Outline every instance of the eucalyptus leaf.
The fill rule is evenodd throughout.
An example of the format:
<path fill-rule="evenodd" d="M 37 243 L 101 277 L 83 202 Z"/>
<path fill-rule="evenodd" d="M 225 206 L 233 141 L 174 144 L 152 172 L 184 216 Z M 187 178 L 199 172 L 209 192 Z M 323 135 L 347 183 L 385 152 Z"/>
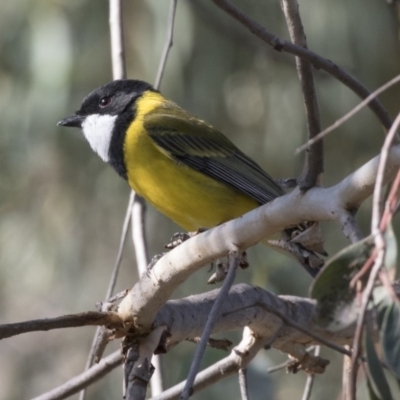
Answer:
<path fill-rule="evenodd" d="M 391 400 L 393 399 L 391 391 L 385 375 L 380 361 L 376 353 L 375 347 L 373 339 L 373 334 L 371 329 L 367 327 L 364 336 L 364 346 L 366 354 L 367 362 L 368 374 L 371 380 L 370 384 L 374 390 L 373 391 L 375 395 L 379 395 L 379 398 L 386 400 Z"/>
<path fill-rule="evenodd" d="M 383 321 L 381 331 L 381 342 L 385 359 L 389 367 L 396 377 L 400 380 L 400 308 L 397 301 L 393 301 L 387 308 L 383 318 Z"/>
<path fill-rule="evenodd" d="M 323 269 L 319 272 L 310 289 L 310 297 L 317 300 L 315 320 L 318 324 L 331 331 L 341 330 L 350 325 L 357 319 L 359 307 L 355 300 L 356 290 L 350 288 L 350 283 L 352 279 L 363 266 L 370 256 L 374 245 L 371 236 L 361 241 L 347 247 L 338 253 L 327 262 Z"/>
<path fill-rule="evenodd" d="M 367 379 L 367 386 L 369 398 L 371 400 L 383 400 L 382 398 L 378 397 L 378 396 L 375 392 L 371 383 L 369 379 Z"/>

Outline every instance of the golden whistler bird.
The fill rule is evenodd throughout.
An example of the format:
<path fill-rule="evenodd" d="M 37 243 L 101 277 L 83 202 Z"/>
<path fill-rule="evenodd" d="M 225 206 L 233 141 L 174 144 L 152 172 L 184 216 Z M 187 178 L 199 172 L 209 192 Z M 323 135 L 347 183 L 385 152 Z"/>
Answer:
<path fill-rule="evenodd" d="M 193 231 L 203 228 L 209 228 L 238 217 L 255 208 L 282 195 L 283 191 L 261 167 L 241 151 L 224 135 L 200 119 L 192 115 L 164 96 L 149 84 L 138 80 L 117 80 L 96 89 L 85 98 L 79 111 L 74 115 L 61 120 L 58 125 L 81 128 L 92 149 L 106 162 L 112 165 L 120 176 L 127 180 L 132 189 L 144 198 L 156 208 L 186 230 Z"/>

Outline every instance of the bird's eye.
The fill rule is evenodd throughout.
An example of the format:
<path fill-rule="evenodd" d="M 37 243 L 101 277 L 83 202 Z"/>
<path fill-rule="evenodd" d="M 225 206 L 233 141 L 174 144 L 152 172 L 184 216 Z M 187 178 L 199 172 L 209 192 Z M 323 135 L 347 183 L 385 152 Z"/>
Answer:
<path fill-rule="evenodd" d="M 110 96 L 104 96 L 106 97 L 102 97 L 99 101 L 99 105 L 102 109 L 103 108 L 107 106 L 111 103 L 111 99 L 112 100 Z"/>

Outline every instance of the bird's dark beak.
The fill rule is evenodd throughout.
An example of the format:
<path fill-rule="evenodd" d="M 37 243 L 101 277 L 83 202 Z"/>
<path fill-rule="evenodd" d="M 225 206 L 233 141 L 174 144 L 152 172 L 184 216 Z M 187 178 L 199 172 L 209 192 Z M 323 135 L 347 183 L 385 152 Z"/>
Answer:
<path fill-rule="evenodd" d="M 59 126 L 74 127 L 81 128 L 85 118 L 84 116 L 76 115 L 72 115 L 59 121 L 57 125 Z"/>

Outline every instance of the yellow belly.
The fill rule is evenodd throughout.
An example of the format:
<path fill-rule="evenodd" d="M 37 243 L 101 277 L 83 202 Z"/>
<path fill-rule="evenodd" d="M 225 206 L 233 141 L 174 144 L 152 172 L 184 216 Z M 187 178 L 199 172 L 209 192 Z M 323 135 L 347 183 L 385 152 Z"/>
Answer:
<path fill-rule="evenodd" d="M 237 190 L 226 185 L 171 159 L 160 149 L 154 143 L 141 129 L 139 124 L 134 123 L 128 131 L 124 150 L 128 181 L 133 190 L 142 196 L 156 208 L 186 230 L 193 231 L 202 228 L 209 228 L 235 218 L 257 207 L 258 203 L 253 199 Z"/>

